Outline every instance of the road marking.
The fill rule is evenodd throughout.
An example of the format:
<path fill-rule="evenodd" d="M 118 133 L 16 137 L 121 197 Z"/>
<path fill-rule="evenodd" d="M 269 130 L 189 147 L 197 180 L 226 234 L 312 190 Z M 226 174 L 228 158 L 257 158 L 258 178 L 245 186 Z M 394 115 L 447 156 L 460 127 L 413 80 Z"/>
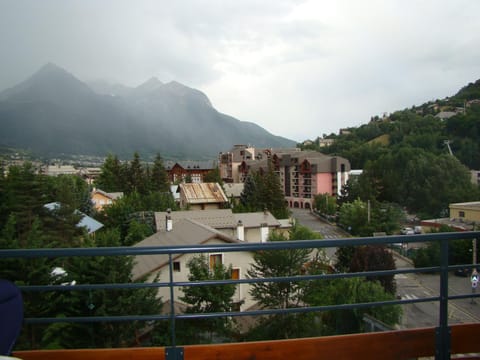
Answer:
<path fill-rule="evenodd" d="M 407 279 L 408 277 L 404 274 L 395 274 L 394 277 L 396 279 Z"/>
<path fill-rule="evenodd" d="M 405 294 L 402 296 L 402 300 L 411 300 L 418 299 L 418 297 L 416 295 L 412 294 Z"/>

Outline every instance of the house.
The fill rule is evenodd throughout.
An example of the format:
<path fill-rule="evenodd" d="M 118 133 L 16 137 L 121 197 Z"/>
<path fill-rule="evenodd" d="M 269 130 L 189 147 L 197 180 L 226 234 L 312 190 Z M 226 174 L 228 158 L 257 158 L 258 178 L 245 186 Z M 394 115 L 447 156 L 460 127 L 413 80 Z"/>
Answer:
<path fill-rule="evenodd" d="M 77 210 L 74 211 L 82 216 L 80 220 L 76 226 L 80 228 L 85 228 L 87 232 L 89 235 L 93 234 L 104 226 L 103 224 L 81 212 Z M 43 206 L 50 211 L 53 211 L 58 210 L 61 206 L 61 204 L 57 202 L 51 202 L 53 203 L 48 203 Z"/>
<path fill-rule="evenodd" d="M 448 218 L 441 218 L 424 220 L 420 221 L 423 228 L 439 229 L 444 224 L 457 231 L 473 231 L 477 229 L 480 222 L 480 200 L 475 202 L 453 203 L 449 205 L 450 215 Z"/>
<path fill-rule="evenodd" d="M 133 246 L 136 247 L 167 246 L 183 245 L 196 246 L 216 244 L 237 244 L 238 240 L 199 222 L 189 219 L 182 219 L 174 222 L 170 229 L 163 229 Z M 139 255 L 135 257 L 132 278 L 136 280 L 146 277 L 147 281 L 151 282 L 158 276 L 157 282 L 170 282 L 169 265 L 169 255 L 163 254 L 154 254 L 152 255 Z M 219 263 L 232 267 L 231 279 L 246 279 L 248 270 L 253 262 L 253 254 L 249 252 L 227 252 L 205 253 L 211 267 Z M 189 273 L 188 262 L 195 254 L 179 254 L 173 256 L 173 282 L 187 282 Z M 237 288 L 233 298 L 236 305 L 234 310 L 243 310 L 252 306 L 254 302 L 249 293 L 250 284 L 237 284 Z M 170 297 L 169 287 L 160 287 L 157 294 L 165 301 L 169 301 Z M 178 306 L 181 302 L 182 291 L 177 291 L 173 300 Z"/>
<path fill-rule="evenodd" d="M 84 168 L 80 168 L 79 171 L 79 175 L 88 183 L 86 184 L 92 185 L 96 179 L 101 175 L 102 169 L 98 167 L 86 167 Z"/>
<path fill-rule="evenodd" d="M 79 171 L 72 166 L 70 165 L 63 165 L 58 164 L 54 165 L 48 165 L 43 169 L 43 173 L 48 176 L 53 176 L 55 177 L 61 175 L 74 175 L 78 174 Z"/>
<path fill-rule="evenodd" d="M 472 170 L 470 171 L 471 175 L 471 180 L 473 184 L 480 185 L 480 171 L 476 170 Z"/>
<path fill-rule="evenodd" d="M 327 147 L 332 145 L 335 141 L 335 139 L 328 138 L 324 138 L 322 139 L 318 138 L 318 143 L 319 147 Z"/>
<path fill-rule="evenodd" d="M 480 200 L 475 202 L 453 203 L 449 205 L 450 213 L 450 218 L 454 218 L 464 222 L 471 222 L 480 223 Z"/>
<path fill-rule="evenodd" d="M 185 161 L 173 162 L 169 161 L 165 163 L 165 168 L 167 172 L 170 183 L 176 183 L 185 182 L 188 176 L 193 183 L 200 183 L 204 181 L 205 175 L 211 171 L 216 168 L 214 161 Z"/>
<path fill-rule="evenodd" d="M 284 221 L 276 219 L 269 211 L 246 213 L 233 213 L 231 209 L 213 209 L 209 210 L 194 210 L 166 212 L 155 212 L 156 231 L 164 231 L 167 227 L 166 223 L 167 216 L 172 222 L 174 227 L 177 227 L 175 223 L 188 219 L 203 224 L 221 232 L 228 236 L 237 240 L 249 242 L 266 242 L 270 233 L 275 232 L 279 232 L 287 234 L 293 224 L 287 219 Z"/>
<path fill-rule="evenodd" d="M 457 113 L 452 111 L 442 111 L 435 115 L 435 117 L 441 120 L 445 120 L 456 115 L 457 115 Z"/>
<path fill-rule="evenodd" d="M 112 204 L 117 200 L 123 197 L 123 192 L 116 192 L 110 193 L 94 188 L 91 194 L 91 199 L 93 203 L 96 210 L 97 211 L 102 211 L 104 207 Z"/>
<path fill-rule="evenodd" d="M 194 210 L 217 209 L 224 208 L 228 201 L 228 199 L 218 183 L 181 183 L 177 191 L 180 193 L 180 206 L 183 208 L 188 208 Z"/>

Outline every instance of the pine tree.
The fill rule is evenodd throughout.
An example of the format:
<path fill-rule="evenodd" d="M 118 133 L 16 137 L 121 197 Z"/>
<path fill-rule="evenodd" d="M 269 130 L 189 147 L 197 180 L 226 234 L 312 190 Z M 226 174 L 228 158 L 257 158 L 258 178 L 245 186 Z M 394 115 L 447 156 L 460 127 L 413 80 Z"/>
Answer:
<path fill-rule="evenodd" d="M 156 315 L 161 312 L 162 302 L 157 297 L 157 290 L 153 288 L 135 289 L 119 289 L 82 291 L 59 294 L 55 301 L 56 314 L 67 316 L 119 316 L 127 314 L 146 315 Z M 92 324 L 74 324 L 70 323 L 59 326 L 55 324 L 51 325 L 43 338 L 43 347 L 57 346 L 67 348 L 104 347 L 119 347 L 132 345 L 137 334 L 147 328 L 147 323 L 136 321 L 126 322 L 103 322 Z M 129 256 L 107 256 L 105 257 L 79 257 L 70 259 L 64 266 L 68 276 L 64 281 L 74 281 L 78 284 L 133 283 L 132 276 L 133 258 Z M 97 247 L 108 247 L 121 245 L 119 234 L 115 229 L 97 235 L 96 240 L 89 239 L 84 246 Z M 157 331 L 155 326 L 153 331 Z"/>
<path fill-rule="evenodd" d="M 289 212 L 281 186 L 279 176 L 274 172 L 273 167 L 270 163 L 266 172 L 253 172 L 248 175 L 245 181 L 243 190 L 240 196 L 240 204 L 242 205 L 234 210 L 239 211 L 244 211 L 244 212 L 269 210 L 276 218 L 281 219 L 288 218 Z"/>
<path fill-rule="evenodd" d="M 162 157 L 158 153 L 155 158 L 155 159 L 151 173 L 151 178 L 150 182 L 152 191 L 156 191 L 165 193 L 170 191 L 169 181 L 167 172 L 164 166 Z"/>
<path fill-rule="evenodd" d="M 147 186 L 148 181 L 146 177 L 145 171 L 141 163 L 140 156 L 136 151 L 133 158 L 130 162 L 127 168 L 127 193 L 138 192 L 139 194 L 146 195 L 148 188 L 148 184 Z"/>
<path fill-rule="evenodd" d="M 0 227 L 3 227 L 11 214 L 15 215 L 18 238 L 21 243 L 27 235 L 31 229 L 34 221 L 42 211 L 44 205 L 51 199 L 47 194 L 47 184 L 45 176 L 35 174 L 35 170 L 29 162 L 21 166 L 14 166 L 10 167 L 8 175 L 4 180 L 4 185 L 2 191 L 2 212 L 0 215 Z"/>
<path fill-rule="evenodd" d="M 99 176 L 95 181 L 95 186 L 104 191 L 109 192 L 118 192 L 125 191 L 125 179 L 122 165 L 120 161 L 116 155 L 109 154 L 101 168 L 101 172 Z"/>
<path fill-rule="evenodd" d="M 275 173 L 271 161 L 269 161 L 268 165 L 268 169 L 266 173 L 263 177 L 265 183 L 264 187 L 266 195 L 266 206 L 274 216 L 278 219 L 284 219 L 289 217 L 289 213 L 285 199 L 285 197 L 281 186 L 280 179 L 277 173 Z"/>
<path fill-rule="evenodd" d="M 259 208 L 258 199 L 258 191 L 255 177 L 253 174 L 249 174 L 245 180 L 244 187 L 240 195 L 240 203 L 245 211 L 255 211 Z"/>

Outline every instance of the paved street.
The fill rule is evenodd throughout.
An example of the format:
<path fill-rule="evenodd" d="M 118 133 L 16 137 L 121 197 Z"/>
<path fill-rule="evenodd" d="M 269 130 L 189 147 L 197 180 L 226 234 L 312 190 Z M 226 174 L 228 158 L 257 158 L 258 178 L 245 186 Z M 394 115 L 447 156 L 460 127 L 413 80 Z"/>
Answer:
<path fill-rule="evenodd" d="M 434 296 L 438 296 L 440 284 L 440 276 L 437 274 L 399 274 L 395 277 L 397 284 L 397 295 L 403 299 L 415 299 Z M 409 304 L 403 306 L 404 315 L 400 327 L 405 328 L 432 326 L 438 326 L 439 316 L 439 302 L 425 302 L 421 303 Z M 476 322 L 480 322 L 480 300 L 476 300 L 472 305 L 471 299 L 463 299 L 461 300 L 449 301 L 448 309 L 449 324 Z M 449 295 L 471 294 L 471 285 L 468 277 L 457 277 L 451 273 L 449 276 Z M 406 268 L 412 268 L 411 264 L 396 256 L 397 269 Z"/>
<path fill-rule="evenodd" d="M 349 234 L 337 227 L 332 225 L 327 222 L 322 220 L 316 216 L 312 214 L 309 210 L 301 209 L 291 209 L 292 215 L 298 222 L 300 224 L 307 227 L 313 231 L 320 233 L 324 239 L 337 239 L 349 237 Z M 336 248 L 325 248 L 326 255 L 329 259 L 333 259 L 335 254 Z"/>
<path fill-rule="evenodd" d="M 300 224 L 309 228 L 313 231 L 320 233 L 325 239 L 333 239 L 349 237 L 349 234 L 337 227 L 332 225 L 327 222 L 322 220 L 316 216 L 312 214 L 309 210 L 301 209 L 289 209 L 292 211 L 292 215 Z"/>
<path fill-rule="evenodd" d="M 397 285 L 397 295 L 403 299 L 415 299 L 435 296 L 439 296 L 439 274 L 397 274 L 395 278 Z M 403 312 L 402 323 L 398 326 L 402 328 L 434 327 L 439 325 L 439 302 L 422 302 L 402 306 Z M 309 228 L 321 234 L 324 239 L 336 239 L 349 237 L 349 235 L 341 229 L 326 222 L 311 214 L 309 210 L 299 209 L 292 209 L 292 215 L 300 224 Z M 449 324 L 476 322 L 480 322 L 480 299 L 475 300 L 473 304 L 470 299 L 449 301 Z M 449 295 L 467 294 L 471 293 L 471 285 L 470 278 L 458 277 L 451 273 L 449 277 Z M 412 268 L 413 265 L 400 256 L 395 256 L 396 264 L 398 269 L 407 268 Z M 332 258 L 335 253 L 335 248 L 326 248 L 327 257 Z"/>

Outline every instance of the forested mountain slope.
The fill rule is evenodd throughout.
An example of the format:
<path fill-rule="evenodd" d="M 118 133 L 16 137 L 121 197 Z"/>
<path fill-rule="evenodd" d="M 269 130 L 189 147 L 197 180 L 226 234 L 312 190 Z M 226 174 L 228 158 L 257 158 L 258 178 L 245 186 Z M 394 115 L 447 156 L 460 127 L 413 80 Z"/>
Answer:
<path fill-rule="evenodd" d="M 324 148 L 319 146 L 320 139 L 305 148 L 312 148 L 328 154 L 336 154 L 349 159 L 353 169 L 364 169 L 363 174 L 355 184 L 350 184 L 350 188 L 344 190 L 347 200 L 357 199 L 396 203 L 410 211 L 419 213 L 424 217 L 447 216 L 449 203 L 480 200 L 477 185 L 472 184 L 469 169 L 480 170 L 480 100 L 480 80 L 464 87 L 454 96 L 396 112 L 384 117 L 373 117 L 369 123 L 356 128 L 349 128 L 340 135 L 331 135 L 326 137 L 334 139 L 333 144 Z"/>

